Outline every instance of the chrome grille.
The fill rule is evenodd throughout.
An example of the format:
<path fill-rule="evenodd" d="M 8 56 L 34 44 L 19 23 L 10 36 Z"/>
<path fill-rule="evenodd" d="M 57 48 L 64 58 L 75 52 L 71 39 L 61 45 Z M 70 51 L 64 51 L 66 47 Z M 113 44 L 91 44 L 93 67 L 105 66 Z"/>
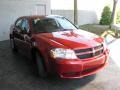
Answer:
<path fill-rule="evenodd" d="M 92 48 L 81 49 L 75 50 L 75 52 L 78 58 L 82 59 L 91 58 L 95 56 L 97 56 L 103 53 L 103 44 L 96 46 Z"/>

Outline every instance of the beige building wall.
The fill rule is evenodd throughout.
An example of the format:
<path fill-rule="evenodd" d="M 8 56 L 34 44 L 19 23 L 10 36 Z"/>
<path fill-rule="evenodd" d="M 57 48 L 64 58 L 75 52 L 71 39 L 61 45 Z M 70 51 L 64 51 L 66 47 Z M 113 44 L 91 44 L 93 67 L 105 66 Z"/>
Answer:
<path fill-rule="evenodd" d="M 33 15 L 37 14 L 39 15 L 43 15 L 47 14 L 46 15 L 50 14 L 50 0 L 1 0 L 0 3 L 0 41 L 5 40 L 7 40 L 9 37 L 9 29 L 11 25 L 12 24 L 13 24 L 16 19 L 17 18 L 21 16 L 28 15 Z"/>
<path fill-rule="evenodd" d="M 101 14 L 103 10 L 104 6 L 108 5 L 109 7 L 110 5 L 112 11 L 113 0 L 78 0 L 78 21 L 79 25 L 90 24 L 94 24 L 92 23 L 98 24 L 101 17 Z M 74 17 L 73 6 L 74 8 L 73 4 L 74 6 L 74 0 L 51 0 L 51 4 L 52 14 L 58 14 L 66 17 L 72 21 L 73 22 Z M 120 2 L 119 0 L 118 6 L 120 6 Z"/>

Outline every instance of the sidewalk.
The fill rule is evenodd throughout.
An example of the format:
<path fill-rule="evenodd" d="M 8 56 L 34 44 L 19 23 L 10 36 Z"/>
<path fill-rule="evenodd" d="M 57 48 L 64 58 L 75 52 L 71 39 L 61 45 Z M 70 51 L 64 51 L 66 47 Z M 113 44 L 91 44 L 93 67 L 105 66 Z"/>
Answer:
<path fill-rule="evenodd" d="M 116 30 L 120 30 L 120 24 L 116 24 L 111 27 Z"/>
<path fill-rule="evenodd" d="M 120 39 L 115 39 L 115 38 L 111 36 L 107 36 L 106 38 L 106 42 L 110 51 L 110 57 L 119 68 L 120 66 Z"/>

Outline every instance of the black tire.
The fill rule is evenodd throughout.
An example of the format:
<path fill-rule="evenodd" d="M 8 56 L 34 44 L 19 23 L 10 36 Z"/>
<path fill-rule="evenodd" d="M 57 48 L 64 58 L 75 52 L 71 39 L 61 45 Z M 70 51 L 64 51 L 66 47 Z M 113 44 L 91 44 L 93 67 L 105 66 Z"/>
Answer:
<path fill-rule="evenodd" d="M 42 56 L 38 53 L 40 52 L 36 52 L 36 58 L 37 70 L 39 77 L 43 78 L 47 77 L 47 73 L 46 73 L 44 65 Z"/>
<path fill-rule="evenodd" d="M 12 51 L 17 52 L 17 48 L 14 41 L 14 38 L 10 38 L 10 44 Z"/>

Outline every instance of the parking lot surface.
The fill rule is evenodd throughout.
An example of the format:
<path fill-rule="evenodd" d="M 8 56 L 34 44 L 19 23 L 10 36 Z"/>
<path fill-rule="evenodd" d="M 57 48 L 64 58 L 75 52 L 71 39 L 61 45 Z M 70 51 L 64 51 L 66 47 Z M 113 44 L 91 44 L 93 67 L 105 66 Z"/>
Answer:
<path fill-rule="evenodd" d="M 79 79 L 66 80 L 55 78 L 57 77 L 47 78 L 43 79 L 38 77 L 33 73 L 34 71 L 34 69 L 31 61 L 30 61 L 22 55 L 19 53 L 12 53 L 11 49 L 10 48 L 9 41 L 3 41 L 1 42 L 0 43 L 0 90 L 120 90 L 120 82 L 119 84 L 120 78 L 120 67 L 117 66 L 112 59 L 109 60 L 109 64 L 106 68 L 95 75 L 93 75 Z"/>

